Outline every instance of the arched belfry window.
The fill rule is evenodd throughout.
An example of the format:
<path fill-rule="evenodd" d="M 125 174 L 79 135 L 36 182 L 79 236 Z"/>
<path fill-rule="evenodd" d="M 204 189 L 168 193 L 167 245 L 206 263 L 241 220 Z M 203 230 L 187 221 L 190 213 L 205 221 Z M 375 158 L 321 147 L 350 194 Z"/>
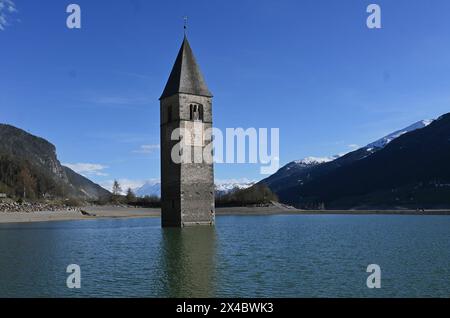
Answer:
<path fill-rule="evenodd" d="M 203 121 L 204 116 L 203 111 L 203 106 L 199 104 L 190 104 L 190 120 L 193 121 Z"/>

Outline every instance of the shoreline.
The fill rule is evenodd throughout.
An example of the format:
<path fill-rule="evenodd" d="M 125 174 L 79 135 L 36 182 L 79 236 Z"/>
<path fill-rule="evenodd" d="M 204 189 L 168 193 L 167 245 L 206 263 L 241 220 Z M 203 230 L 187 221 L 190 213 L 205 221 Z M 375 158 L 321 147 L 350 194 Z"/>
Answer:
<path fill-rule="evenodd" d="M 140 208 L 107 206 L 94 206 L 82 208 L 78 211 L 53 211 L 33 212 L 29 213 L 25 212 L 0 212 L 0 224 L 45 222 L 88 220 L 111 219 L 144 218 L 160 217 L 160 208 Z M 299 210 L 294 208 L 281 205 L 274 205 L 267 207 L 222 207 L 216 208 L 216 216 L 258 216 L 281 215 L 418 215 L 422 216 L 441 215 L 446 215 L 450 216 L 450 210 L 429 210 L 424 212 L 413 210 L 324 210 L 320 211 L 308 210 Z"/>
<path fill-rule="evenodd" d="M 59 221 L 97 220 L 102 219 L 121 219 L 134 218 L 159 217 L 160 213 L 159 209 L 129 208 L 106 206 L 104 207 L 90 207 L 82 208 L 77 211 L 67 211 L 63 210 L 59 211 L 20 212 L 0 212 L 0 224 L 21 223 L 50 222 Z M 81 210 L 90 214 L 85 216 L 81 211 Z"/>

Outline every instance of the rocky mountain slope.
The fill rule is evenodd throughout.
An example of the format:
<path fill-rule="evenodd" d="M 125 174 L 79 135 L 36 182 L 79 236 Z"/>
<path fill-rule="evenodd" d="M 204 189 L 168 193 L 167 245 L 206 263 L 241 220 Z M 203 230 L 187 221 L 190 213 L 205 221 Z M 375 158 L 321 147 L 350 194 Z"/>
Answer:
<path fill-rule="evenodd" d="M 55 146 L 44 139 L 30 134 L 18 128 L 8 125 L 0 124 L 0 193 L 6 193 L 11 196 L 22 197 L 33 199 L 41 198 L 45 196 L 49 197 L 70 197 L 95 200 L 105 196 L 110 196 L 109 192 L 86 178 L 61 165 L 57 157 Z"/>

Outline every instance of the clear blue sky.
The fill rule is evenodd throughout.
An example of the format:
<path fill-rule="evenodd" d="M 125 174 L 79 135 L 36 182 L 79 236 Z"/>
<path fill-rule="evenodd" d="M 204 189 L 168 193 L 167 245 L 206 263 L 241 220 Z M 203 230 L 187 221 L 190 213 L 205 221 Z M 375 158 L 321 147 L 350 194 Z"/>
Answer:
<path fill-rule="evenodd" d="M 9 23 L 0 33 L 0 122 L 12 124 L 47 139 L 56 145 L 60 161 L 64 163 L 88 163 L 104 169 L 84 173 L 94 181 L 104 184 L 115 178 L 133 181 L 159 178 L 159 150 L 146 151 L 159 144 L 159 99 L 182 40 L 183 16 L 189 15 L 189 39 L 210 88 L 214 95 L 215 126 L 224 129 L 228 127 L 280 128 L 280 164 L 308 156 L 327 156 L 349 151 L 352 145 L 364 145 L 386 134 L 422 119 L 434 118 L 450 110 L 450 0 L 432 0 L 361 1 L 237 0 L 156 1 L 138 0 L 42 0 L 38 1 L 12 0 L 18 12 L 1 11 Z M 258 165 L 231 165 L 216 165 L 216 179 L 261 179 Z M 382 30 L 369 30 L 366 26 L 366 6 L 375 2 L 382 7 Z M 80 4 L 82 11 L 82 30 L 69 30 L 66 26 L 66 6 L 71 3 Z"/>

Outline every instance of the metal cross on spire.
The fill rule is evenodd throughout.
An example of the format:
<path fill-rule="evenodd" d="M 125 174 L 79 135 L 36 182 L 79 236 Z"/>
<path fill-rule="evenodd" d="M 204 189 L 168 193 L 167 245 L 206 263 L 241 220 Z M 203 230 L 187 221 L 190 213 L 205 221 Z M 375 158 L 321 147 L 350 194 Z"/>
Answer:
<path fill-rule="evenodd" d="M 186 34 L 187 29 L 188 25 L 188 16 L 184 16 L 184 33 Z"/>

